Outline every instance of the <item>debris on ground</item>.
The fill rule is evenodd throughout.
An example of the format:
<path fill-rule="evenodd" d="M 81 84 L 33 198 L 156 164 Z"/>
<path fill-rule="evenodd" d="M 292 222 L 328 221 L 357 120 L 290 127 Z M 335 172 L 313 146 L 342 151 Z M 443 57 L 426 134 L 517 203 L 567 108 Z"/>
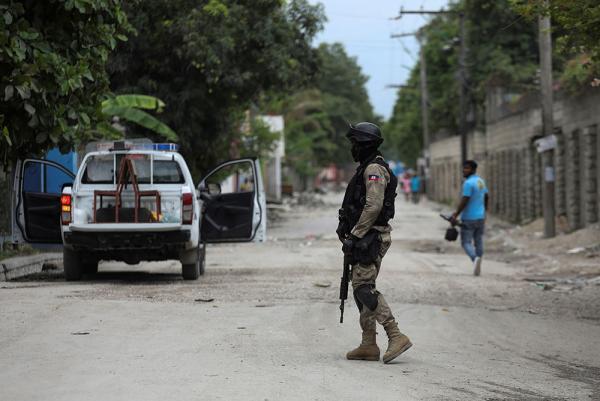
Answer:
<path fill-rule="evenodd" d="M 324 281 L 318 281 L 314 283 L 314 286 L 324 288 L 330 287 L 332 283 L 330 281 L 326 281 L 326 280 Z"/>
<path fill-rule="evenodd" d="M 581 276 L 576 276 L 574 277 L 561 278 L 555 277 L 525 277 L 524 280 L 530 282 L 535 286 L 545 291 L 550 290 L 554 292 L 568 292 L 581 289 L 587 285 L 600 285 L 600 276 L 591 277 Z"/>
<path fill-rule="evenodd" d="M 310 208 L 316 208 L 321 207 L 325 205 L 325 203 L 320 194 L 309 192 L 302 192 L 294 195 L 292 198 L 288 198 L 286 204 L 292 207 L 295 206 L 302 206 Z"/>
<path fill-rule="evenodd" d="M 509 311 L 517 309 L 518 309 L 523 305 L 517 305 L 515 306 L 493 306 L 486 308 L 490 311 L 497 312 Z"/>
<path fill-rule="evenodd" d="M 206 303 L 213 302 L 214 300 L 214 298 L 198 298 L 193 301 L 198 302 L 202 302 Z"/>
<path fill-rule="evenodd" d="M 575 247 L 577 248 L 573 248 L 567 251 L 567 254 L 576 254 L 584 252 L 587 249 L 583 247 Z"/>
<path fill-rule="evenodd" d="M 45 262 L 42 266 L 42 270 L 43 272 L 45 271 L 58 270 L 59 268 L 59 266 L 57 264 L 50 262 L 46 263 Z"/>
<path fill-rule="evenodd" d="M 269 307 L 273 307 L 274 305 L 274 304 L 258 303 L 260 304 L 256 304 L 255 307 L 262 308 Z"/>
<path fill-rule="evenodd" d="M 446 253 L 446 249 L 444 246 L 438 245 L 425 246 L 427 245 L 424 246 L 420 246 L 413 248 L 414 253 L 415 252 L 422 253 L 431 253 L 436 252 L 434 253 L 442 254 Z"/>
<path fill-rule="evenodd" d="M 83 331 L 79 331 L 77 332 L 72 332 L 71 335 L 89 335 L 90 333 L 91 332 Z"/>

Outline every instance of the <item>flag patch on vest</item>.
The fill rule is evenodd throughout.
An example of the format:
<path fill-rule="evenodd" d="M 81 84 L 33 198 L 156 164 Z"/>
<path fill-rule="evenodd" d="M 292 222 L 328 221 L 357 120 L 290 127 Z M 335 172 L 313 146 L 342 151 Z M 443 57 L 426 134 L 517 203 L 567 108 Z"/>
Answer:
<path fill-rule="evenodd" d="M 369 175 L 368 177 L 368 181 L 379 181 L 381 180 L 381 176 L 377 175 Z"/>

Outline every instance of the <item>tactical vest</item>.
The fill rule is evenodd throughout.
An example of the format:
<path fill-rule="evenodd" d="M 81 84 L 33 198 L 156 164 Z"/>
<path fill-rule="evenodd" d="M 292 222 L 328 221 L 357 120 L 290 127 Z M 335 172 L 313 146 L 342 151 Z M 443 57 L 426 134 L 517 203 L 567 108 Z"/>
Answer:
<path fill-rule="evenodd" d="M 389 220 L 393 218 L 395 213 L 395 200 L 398 181 L 386 162 L 378 154 L 358 166 L 355 174 L 350 181 L 346 190 L 340 213 L 340 221 L 345 227 L 346 234 L 350 232 L 357 223 L 361 215 L 366 203 L 366 187 L 364 175 L 367 166 L 374 163 L 378 164 L 386 169 L 390 178 L 385 190 L 384 197 L 383 206 L 379 215 L 373 225 L 376 226 L 384 226 L 388 224 Z"/>

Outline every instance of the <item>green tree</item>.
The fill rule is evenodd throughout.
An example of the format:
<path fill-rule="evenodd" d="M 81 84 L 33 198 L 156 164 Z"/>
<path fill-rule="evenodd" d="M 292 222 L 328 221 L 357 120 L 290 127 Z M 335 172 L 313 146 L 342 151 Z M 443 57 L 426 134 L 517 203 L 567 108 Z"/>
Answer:
<path fill-rule="evenodd" d="M 117 137 L 122 136 L 122 133 L 111 125 L 112 119 L 115 117 L 119 118 L 121 122 L 130 123 L 148 130 L 158 136 L 170 141 L 176 142 L 178 138 L 175 132 L 167 125 L 159 120 L 155 117 L 144 110 L 153 111 L 157 113 L 162 113 L 165 107 L 165 103 L 161 100 L 152 96 L 131 94 L 127 95 L 120 95 L 106 99 L 101 104 L 101 111 L 106 120 L 98 123 L 95 130 L 104 137 Z"/>
<path fill-rule="evenodd" d="M 83 140 L 91 133 L 90 129 L 101 116 L 99 105 L 109 90 L 108 77 L 105 67 L 110 51 L 121 41 L 125 40 L 130 28 L 120 0 L 65 0 L 43 1 L 25 0 L 19 1 L 9 0 L 0 5 L 0 131 L 0 156 L 4 165 L 10 164 L 18 158 L 39 154 L 51 147 L 71 148 L 77 141 Z"/>
<path fill-rule="evenodd" d="M 318 60 L 318 71 L 306 89 L 290 94 L 275 93 L 263 107 L 268 111 L 284 114 L 286 124 L 286 162 L 302 177 L 307 178 L 313 176 L 319 168 L 330 163 L 344 163 L 351 161 L 345 134 L 348 129 L 348 124 L 363 121 L 371 121 L 380 124 L 380 117 L 375 115 L 365 87 L 368 78 L 362 72 L 355 57 L 348 56 L 342 44 L 338 43 L 329 44 L 323 43 L 317 48 Z"/>
<path fill-rule="evenodd" d="M 144 93 L 162 98 L 167 105 L 162 119 L 178 133 L 181 150 L 196 174 L 227 157 L 232 143 L 242 135 L 239 128 L 244 118 L 244 112 L 263 92 L 271 90 L 290 91 L 307 82 L 315 73 L 318 61 L 315 50 L 311 48 L 311 41 L 321 28 L 323 19 L 322 6 L 311 6 L 304 0 L 283 1 L 279 0 L 211 0 L 207 1 L 187 0 L 156 0 L 127 5 L 126 10 L 138 35 L 120 46 L 110 59 L 111 87 L 118 93 Z"/>
<path fill-rule="evenodd" d="M 530 21 L 535 22 L 540 14 L 550 15 L 552 19 L 555 56 L 557 55 L 561 64 L 557 65 L 561 83 L 570 91 L 578 91 L 592 82 L 596 85 L 600 85 L 600 40 L 600 3 L 595 0 L 553 0 L 547 3 L 542 0 L 510 0 L 515 9 Z"/>
<path fill-rule="evenodd" d="M 537 37 L 536 26 L 518 14 L 510 5 L 509 0 L 464 0 L 450 5 L 452 10 L 465 12 L 468 53 L 466 66 L 468 73 L 468 123 L 470 128 L 481 127 L 485 124 L 485 100 L 487 88 L 493 84 L 515 90 L 524 91 L 535 88 L 538 64 Z M 428 80 L 430 129 L 433 138 L 458 134 L 459 108 L 458 52 L 459 48 L 459 20 L 458 13 L 435 17 L 422 30 Z M 407 87 L 399 89 L 397 101 L 392 117 L 386 126 L 386 134 L 392 136 L 399 156 L 412 166 L 422 149 L 421 107 L 419 99 L 419 64 L 413 68 Z"/>
<path fill-rule="evenodd" d="M 384 131 L 388 145 L 386 146 L 385 155 L 390 158 L 402 160 L 408 166 L 416 166 L 416 159 L 421 156 L 422 142 L 422 127 L 420 103 L 420 94 L 418 88 L 418 75 L 417 70 L 413 70 L 407 83 L 407 87 L 399 91 L 397 99 L 391 117 L 384 126 Z"/>

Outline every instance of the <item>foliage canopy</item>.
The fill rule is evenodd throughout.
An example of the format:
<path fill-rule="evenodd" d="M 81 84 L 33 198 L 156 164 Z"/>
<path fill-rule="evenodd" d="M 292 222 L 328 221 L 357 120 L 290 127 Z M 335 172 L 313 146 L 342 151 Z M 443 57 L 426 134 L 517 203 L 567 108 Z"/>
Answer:
<path fill-rule="evenodd" d="M 348 129 L 348 123 L 356 123 L 362 121 L 371 121 L 379 124 L 380 117 L 374 114 L 365 86 L 368 79 L 362 72 L 355 57 L 348 56 L 342 44 L 338 43 L 329 44 L 323 43 L 317 49 L 319 70 L 307 88 L 289 95 L 277 94 L 276 99 L 267 108 L 271 111 L 281 113 L 285 116 L 286 126 L 286 161 L 300 176 L 305 178 L 314 175 L 319 167 L 333 163 L 344 163 L 350 161 L 349 147 L 345 135 Z"/>
<path fill-rule="evenodd" d="M 101 111 L 107 120 L 99 122 L 96 129 L 102 137 L 121 137 L 122 133 L 111 125 L 112 121 L 115 117 L 119 119 L 119 122 L 131 123 L 148 130 L 156 135 L 161 137 L 169 141 L 176 142 L 178 138 L 175 132 L 167 125 L 155 117 L 145 110 L 162 113 L 165 107 L 165 103 L 161 100 L 152 96 L 145 95 L 127 94 L 108 98 L 101 103 Z"/>
<path fill-rule="evenodd" d="M 0 5 L 0 129 L 0 156 L 4 165 L 8 164 L 21 157 L 40 154 L 48 148 L 56 146 L 67 149 L 90 134 L 90 128 L 101 116 L 99 105 L 109 89 L 108 78 L 105 67 L 110 51 L 116 47 L 118 41 L 126 40 L 126 34 L 131 31 L 126 15 L 121 8 L 121 0 L 88 0 L 20 1 L 10 0 Z"/>
<path fill-rule="evenodd" d="M 159 97 L 167 104 L 162 119 L 178 133 L 181 150 L 195 174 L 204 171 L 237 150 L 230 149 L 238 136 L 245 110 L 267 90 L 291 91 L 306 83 L 314 74 L 317 68 L 317 55 L 311 44 L 324 19 L 321 6 L 313 6 L 304 0 L 293 0 L 286 2 L 279 0 L 213 0 L 207 1 L 185 0 L 156 0 L 126 5 L 125 9 L 138 35 L 120 46 L 110 59 L 111 87 L 118 93 L 144 93 Z"/>
<path fill-rule="evenodd" d="M 534 87 L 536 81 L 537 59 L 537 33 L 536 26 L 518 14 L 510 7 L 509 0 L 463 0 L 451 5 L 450 9 L 465 12 L 468 50 L 467 57 L 467 80 L 469 109 L 468 122 L 471 128 L 484 125 L 486 88 L 490 85 L 499 85 L 509 88 L 523 90 Z M 421 31 L 426 62 L 429 97 L 430 132 L 434 135 L 452 135 L 458 131 L 459 109 L 458 51 L 460 43 L 458 13 L 450 15 L 442 15 L 431 20 Z M 413 69 L 406 86 L 400 89 L 392 117 L 386 127 L 386 133 L 392 137 L 396 147 L 394 154 L 410 165 L 414 165 L 422 147 L 422 131 L 419 83 L 419 63 Z"/>

